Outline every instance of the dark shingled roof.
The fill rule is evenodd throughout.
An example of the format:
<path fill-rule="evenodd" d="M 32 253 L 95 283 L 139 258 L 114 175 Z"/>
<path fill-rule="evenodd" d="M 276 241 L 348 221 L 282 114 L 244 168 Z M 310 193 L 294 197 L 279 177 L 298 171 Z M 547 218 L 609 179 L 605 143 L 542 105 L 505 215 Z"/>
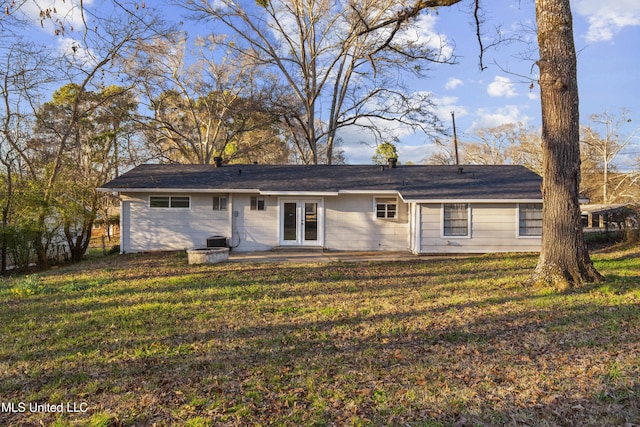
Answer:
<path fill-rule="evenodd" d="M 230 191 L 255 190 L 263 192 L 319 192 L 336 193 L 340 191 L 398 191 L 405 200 L 446 199 L 469 200 L 488 199 L 541 199 L 541 177 L 522 166 L 509 165 L 417 166 L 400 165 L 394 168 L 371 165 L 322 165 L 314 166 L 292 165 L 226 165 L 217 168 L 211 165 L 147 164 L 137 167 L 100 187 L 101 190 L 122 192 L 163 190 L 187 191 L 226 190 Z"/>

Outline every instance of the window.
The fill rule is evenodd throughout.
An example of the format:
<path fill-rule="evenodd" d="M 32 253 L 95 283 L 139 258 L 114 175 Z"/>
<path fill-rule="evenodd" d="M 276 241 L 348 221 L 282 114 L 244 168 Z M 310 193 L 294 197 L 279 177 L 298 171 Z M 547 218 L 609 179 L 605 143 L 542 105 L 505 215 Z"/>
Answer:
<path fill-rule="evenodd" d="M 186 196 L 150 196 L 149 201 L 149 206 L 152 208 L 175 208 L 190 209 L 190 197 Z"/>
<path fill-rule="evenodd" d="M 529 236 L 538 237 L 542 235 L 542 204 L 536 203 L 529 204 L 519 204 L 519 236 L 525 237 Z"/>
<path fill-rule="evenodd" d="M 190 208 L 190 199 L 189 197 L 179 196 L 175 196 L 171 197 L 170 207 L 173 208 Z"/>
<path fill-rule="evenodd" d="M 213 210 L 216 211 L 227 211 L 228 209 L 228 197 L 226 196 L 214 196 L 213 199 Z"/>
<path fill-rule="evenodd" d="M 265 210 L 265 201 L 264 197 L 255 196 L 251 196 L 251 201 L 250 210 L 254 210 L 263 211 Z"/>
<path fill-rule="evenodd" d="M 394 198 L 375 198 L 376 218 L 381 219 L 397 219 L 397 200 Z"/>
<path fill-rule="evenodd" d="M 151 196 L 150 199 L 150 207 L 153 208 L 169 208 L 170 204 L 170 197 L 166 196 Z"/>
<path fill-rule="evenodd" d="M 456 203 L 454 204 L 444 204 L 443 210 L 444 214 L 444 218 L 443 235 L 450 237 L 469 237 L 469 204 L 463 203 Z"/>

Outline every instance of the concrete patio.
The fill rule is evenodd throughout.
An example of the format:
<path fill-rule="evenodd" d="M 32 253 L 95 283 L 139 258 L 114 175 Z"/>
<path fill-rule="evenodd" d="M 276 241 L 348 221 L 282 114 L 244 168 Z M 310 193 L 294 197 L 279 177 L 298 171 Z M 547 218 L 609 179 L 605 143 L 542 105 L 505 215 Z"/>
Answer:
<path fill-rule="evenodd" d="M 318 263 L 341 262 L 360 262 L 383 261 L 409 261 L 421 258 L 407 251 L 397 251 L 393 252 L 381 251 L 326 251 L 310 249 L 276 249 L 278 250 L 254 252 L 237 252 L 231 251 L 228 262 L 253 262 L 257 263 L 266 262 L 297 263 Z"/>

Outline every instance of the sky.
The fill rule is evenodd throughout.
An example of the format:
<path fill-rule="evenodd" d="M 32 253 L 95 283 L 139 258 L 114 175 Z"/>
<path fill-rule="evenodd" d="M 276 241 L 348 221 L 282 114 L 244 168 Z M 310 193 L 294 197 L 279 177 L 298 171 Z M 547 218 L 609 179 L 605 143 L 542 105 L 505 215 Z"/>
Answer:
<path fill-rule="evenodd" d="M 534 0 L 489 1 L 482 0 L 484 43 L 488 44 L 498 26 L 506 38 L 518 36 L 521 41 L 501 44 L 486 51 L 483 61 L 485 70 L 479 68 L 479 48 L 468 0 L 464 5 L 438 9 L 437 14 L 421 15 L 418 22 L 420 34 L 438 46 L 442 40 L 452 47 L 457 63 L 432 65 L 423 79 L 408 80 L 411 90 L 429 92 L 436 104 L 437 113 L 446 128 L 451 131 L 451 112 L 455 113 L 457 133 L 460 141 L 473 140 L 474 129 L 492 127 L 508 123 L 522 123 L 539 128 L 541 123 L 539 87 L 531 84 L 537 73 L 531 49 L 536 46 Z M 640 126 L 640 48 L 637 42 L 640 38 L 640 0 L 619 0 L 608 2 L 597 0 L 573 0 L 572 4 L 575 42 L 578 53 L 578 71 L 581 123 L 588 124 L 590 115 L 604 113 L 618 115 L 623 108 L 628 109 L 632 120 L 622 132 L 631 133 Z M 425 135 L 413 134 L 407 129 L 397 129 L 399 161 L 419 163 L 438 149 Z M 347 162 L 353 164 L 371 163 L 376 143 L 362 144 L 362 132 L 342 132 L 342 146 Z M 640 140 L 636 139 L 617 157 L 620 169 L 637 168 L 636 158 L 640 155 Z M 71 11 L 71 0 L 35 0 L 41 4 L 55 6 L 60 14 L 80 26 L 80 15 Z M 64 37 L 50 37 L 51 43 L 57 43 L 60 48 L 69 48 L 70 40 Z M 37 16 L 37 8 L 27 2 L 25 12 L 32 16 Z M 34 28 L 34 33 L 50 34 L 51 28 L 40 28 L 39 22 Z M 175 19 L 180 12 L 173 8 L 165 7 L 170 18 Z M 84 0 L 85 7 L 97 7 L 101 0 Z M 147 0 L 147 4 L 155 6 L 166 4 L 160 0 Z"/>
<path fill-rule="evenodd" d="M 481 71 L 479 65 L 479 49 L 472 18 L 464 7 L 441 8 L 434 20 L 429 22 L 429 32 L 455 45 L 456 64 L 433 67 L 426 80 L 414 83 L 433 94 L 438 105 L 438 114 L 445 126 L 451 129 L 451 111 L 455 112 L 457 133 L 460 140 L 473 140 L 474 129 L 521 122 L 539 128 L 541 124 L 541 111 L 538 85 L 531 86 L 531 78 L 536 76 L 537 68 L 527 51 L 532 48 L 524 42 L 506 43 L 487 51 L 483 61 L 486 68 Z M 621 130 L 629 134 L 640 126 L 640 27 L 640 2 L 636 0 L 619 0 L 611 3 L 598 0 L 574 0 L 572 4 L 575 42 L 578 53 L 578 77 L 581 123 L 588 124 L 590 115 L 606 112 L 617 115 L 625 108 L 630 110 L 632 122 Z M 484 2 L 485 20 L 484 26 L 488 41 L 495 27 L 500 26 L 506 37 L 518 34 L 537 46 L 534 29 L 535 15 L 533 0 Z M 406 135 L 397 146 L 400 160 L 418 160 L 429 156 L 435 147 L 419 135 Z M 640 140 L 636 140 L 617 158 L 621 168 L 637 166 L 634 159 L 640 155 Z M 372 156 L 346 145 L 348 161 L 354 163 L 367 162 Z"/>

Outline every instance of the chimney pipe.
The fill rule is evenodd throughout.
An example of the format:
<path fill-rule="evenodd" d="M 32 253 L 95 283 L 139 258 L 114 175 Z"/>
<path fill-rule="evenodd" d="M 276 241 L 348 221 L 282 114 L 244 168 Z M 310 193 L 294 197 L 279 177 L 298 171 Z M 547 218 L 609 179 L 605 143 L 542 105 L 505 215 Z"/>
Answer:
<path fill-rule="evenodd" d="M 215 167 L 220 168 L 218 167 L 222 167 L 222 157 L 218 156 L 217 155 L 214 159 Z"/>
<path fill-rule="evenodd" d="M 397 162 L 398 159 L 393 157 L 391 158 L 389 158 L 388 161 L 389 168 L 396 168 Z"/>

